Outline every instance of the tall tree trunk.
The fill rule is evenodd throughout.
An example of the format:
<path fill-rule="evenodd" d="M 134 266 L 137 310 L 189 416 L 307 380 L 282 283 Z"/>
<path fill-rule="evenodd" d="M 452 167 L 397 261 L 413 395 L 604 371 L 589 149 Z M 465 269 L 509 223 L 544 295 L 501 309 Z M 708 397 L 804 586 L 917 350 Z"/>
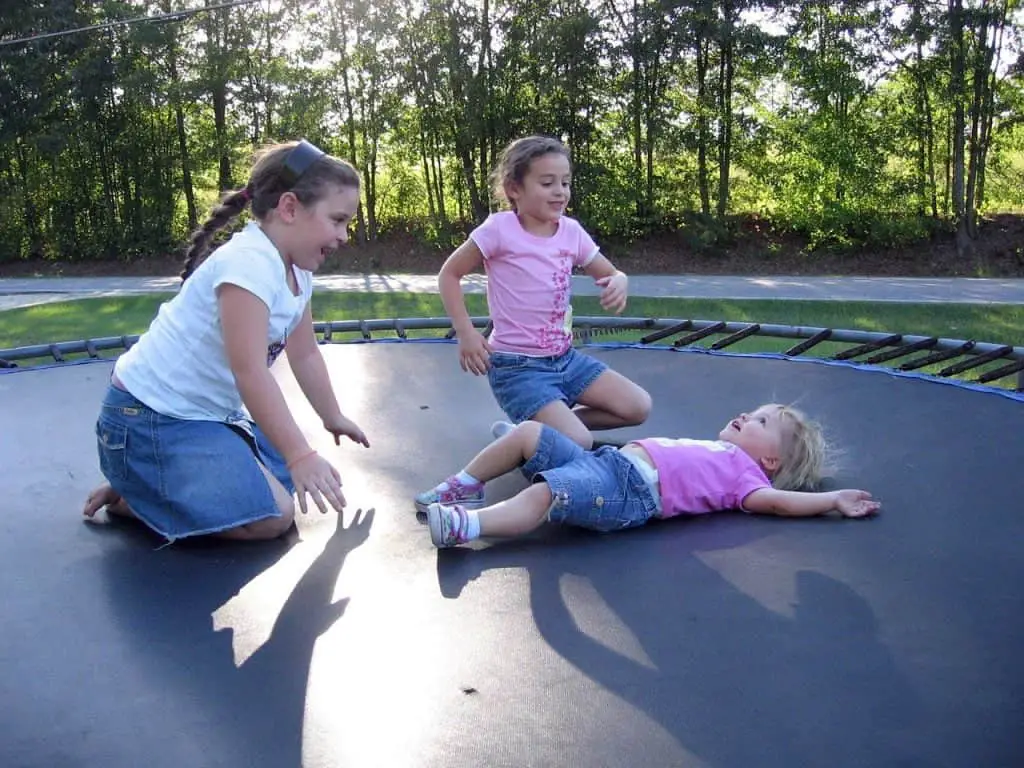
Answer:
<path fill-rule="evenodd" d="M 927 174 L 931 213 L 932 217 L 937 220 L 939 216 L 937 193 L 938 188 L 935 167 L 935 138 L 934 115 L 928 91 L 925 87 L 924 94 L 924 100 L 926 124 L 927 150 Z"/>
<path fill-rule="evenodd" d="M 643 168 L 642 161 L 642 57 L 640 49 L 640 5 L 639 0 L 634 0 L 633 5 L 631 42 L 632 74 L 632 97 L 631 104 L 633 157 L 634 167 L 634 181 L 633 190 L 635 198 L 636 217 L 641 220 L 645 217 L 642 189 Z"/>
<path fill-rule="evenodd" d="M 28 173 L 29 162 L 23 141 L 18 140 L 16 144 L 18 153 L 18 166 L 22 190 L 23 210 L 26 232 L 29 242 L 29 257 L 38 257 L 43 255 L 43 240 L 37 208 L 33 200 L 34 190 L 30 184 Z"/>
<path fill-rule="evenodd" d="M 701 211 L 703 215 L 709 216 L 711 211 L 707 152 L 708 144 L 710 140 L 709 135 L 707 96 L 708 42 L 707 38 L 697 40 L 696 54 L 697 91 L 698 167 L 698 186 L 701 203 Z"/>
<path fill-rule="evenodd" d="M 349 79 L 349 61 L 346 49 L 342 55 L 342 59 L 339 63 L 341 70 L 345 107 L 349 157 L 352 163 L 358 168 L 360 155 L 357 149 L 356 123 L 353 97 Z M 357 240 L 365 242 L 367 238 L 366 224 L 363 207 L 360 203 L 357 209 L 357 217 L 356 234 Z M 344 30 L 340 37 L 341 45 L 347 45 Z"/>
<path fill-rule="evenodd" d="M 436 207 L 431 168 L 432 163 L 428 162 L 427 147 L 427 139 L 421 122 L 419 128 L 419 146 L 422 166 L 427 194 L 428 211 L 428 215 L 431 221 L 437 221 L 437 211 Z"/>
<path fill-rule="evenodd" d="M 949 20 L 951 36 L 951 76 L 950 83 L 951 97 L 954 104 L 952 134 L 952 206 L 954 221 L 956 225 L 956 241 L 958 257 L 965 259 L 972 255 L 973 250 L 966 209 L 964 156 L 965 146 L 965 114 L 964 109 L 965 87 L 965 62 L 962 0 L 949 0 Z"/>
<path fill-rule="evenodd" d="M 984 106 L 987 101 L 986 86 L 988 81 L 989 59 L 988 22 L 987 9 L 983 9 L 974 38 L 972 76 L 972 95 L 969 113 L 971 120 L 968 148 L 968 159 L 967 178 L 965 188 L 965 211 L 968 233 L 972 240 L 977 238 L 977 204 L 975 195 L 980 161 L 982 124 L 985 119 Z"/>
<path fill-rule="evenodd" d="M 207 14 L 209 21 L 206 27 L 208 39 L 207 49 L 208 63 L 211 68 L 209 86 L 214 115 L 215 138 L 218 157 L 218 185 L 220 190 L 228 190 L 234 187 L 230 154 L 230 143 L 227 126 L 228 79 L 226 70 L 228 22 L 228 9 L 222 9 L 214 13 Z M 209 7 L 212 0 L 204 0 L 204 5 Z"/>
<path fill-rule="evenodd" d="M 925 118 L 927 90 L 923 69 L 923 48 L 925 40 L 922 17 L 921 0 L 915 0 L 913 4 L 911 24 L 915 40 L 915 63 L 913 72 L 915 85 L 915 107 L 916 117 L 914 129 L 917 142 L 916 153 L 916 176 L 915 181 L 918 203 L 918 216 L 925 216 L 927 196 L 927 122 Z"/>
<path fill-rule="evenodd" d="M 727 211 L 729 196 L 729 183 L 731 168 L 732 127 L 733 123 L 732 104 L 734 69 L 734 45 L 733 30 L 735 21 L 732 3 L 727 0 L 723 4 L 725 33 L 720 44 L 719 139 L 719 175 L 717 213 L 719 219 L 723 219 Z"/>

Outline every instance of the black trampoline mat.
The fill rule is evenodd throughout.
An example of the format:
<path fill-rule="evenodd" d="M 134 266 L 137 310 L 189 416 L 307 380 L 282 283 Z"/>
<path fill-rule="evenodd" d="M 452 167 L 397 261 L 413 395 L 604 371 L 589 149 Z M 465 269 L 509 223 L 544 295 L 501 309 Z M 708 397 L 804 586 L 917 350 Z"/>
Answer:
<path fill-rule="evenodd" d="M 275 369 L 313 445 L 337 461 L 349 503 L 345 516 L 310 514 L 287 541 L 251 545 L 188 541 L 165 547 L 136 523 L 87 526 L 78 513 L 87 491 L 99 481 L 93 426 L 111 364 L 76 365 L 0 375 L 0 490 L 7 501 L 0 539 L 4 594 L 0 615 L 0 767 L 431 766 L 1012 766 L 1024 757 L 1024 519 L 1024 409 L 1005 397 L 865 371 L 796 362 L 630 349 L 592 351 L 649 389 L 656 405 L 647 425 L 609 435 L 714 437 L 728 418 L 766 401 L 794 402 L 820 420 L 846 455 L 836 483 L 869 489 L 884 502 L 883 514 L 871 521 L 785 520 L 728 514 L 656 523 L 632 532 L 604 535 L 551 526 L 521 541 L 437 552 L 410 498 L 458 468 L 489 440 L 489 424 L 500 415 L 484 380 L 461 372 L 450 344 L 393 343 L 324 346 L 343 410 L 364 428 L 374 447 L 334 446 L 287 374 L 287 365 Z M 513 474 L 487 487 L 491 501 L 515 493 L 526 481 Z"/>

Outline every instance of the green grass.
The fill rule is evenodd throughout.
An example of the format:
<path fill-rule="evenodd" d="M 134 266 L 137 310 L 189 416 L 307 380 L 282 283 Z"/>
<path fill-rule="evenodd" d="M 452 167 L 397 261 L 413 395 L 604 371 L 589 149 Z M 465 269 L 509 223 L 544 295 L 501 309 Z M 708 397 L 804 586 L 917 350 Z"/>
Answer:
<path fill-rule="evenodd" d="M 1024 306 L 1009 305 L 913 304 L 853 302 L 657 299 L 633 298 L 625 314 L 631 316 L 709 320 L 726 320 L 936 336 L 1017 345 L 1024 339 Z M 159 307 L 171 294 L 151 294 L 131 297 L 88 299 L 48 304 L 0 312 L 0 349 L 51 342 L 143 333 Z M 437 295 L 402 293 L 318 293 L 312 301 L 316 320 L 337 320 L 410 317 L 444 317 L 443 305 Z M 760 351 L 780 352 L 795 344 L 796 340 L 757 337 L 746 340 L 728 348 L 740 352 Z M 577 297 L 574 301 L 575 316 L 605 315 L 595 297 Z M 467 308 L 472 315 L 486 315 L 486 301 L 483 295 L 467 295 Z M 847 345 L 823 344 L 815 348 L 814 355 L 828 356 Z M 626 341 L 638 339 L 643 333 L 631 332 L 596 339 Z M 698 343 L 706 347 L 722 336 L 710 336 Z"/>

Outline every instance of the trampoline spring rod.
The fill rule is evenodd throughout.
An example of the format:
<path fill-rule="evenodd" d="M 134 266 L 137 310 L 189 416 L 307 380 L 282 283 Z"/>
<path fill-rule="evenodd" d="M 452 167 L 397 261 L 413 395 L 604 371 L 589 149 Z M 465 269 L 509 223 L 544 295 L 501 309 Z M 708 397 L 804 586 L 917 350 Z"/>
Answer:
<path fill-rule="evenodd" d="M 724 321 L 718 321 L 688 334 L 680 338 L 673 342 L 673 347 L 683 347 L 708 336 L 718 333 L 726 329 L 727 323 Z"/>
<path fill-rule="evenodd" d="M 892 334 L 882 339 L 858 345 L 835 354 L 834 359 L 839 360 L 845 360 L 855 358 L 882 348 L 892 346 L 898 343 L 902 340 L 902 335 L 898 334 Z"/>
<path fill-rule="evenodd" d="M 1010 375 L 1014 373 L 1018 373 L 1016 391 L 1024 391 L 1024 360 L 1018 360 L 982 374 L 978 378 L 979 383 L 987 383 Z"/>
<path fill-rule="evenodd" d="M 1009 346 L 1005 346 L 999 349 L 975 356 L 947 367 L 939 371 L 938 375 L 944 377 L 955 375 L 994 360 L 1004 357 L 1007 353 L 1011 352 L 1013 348 Z"/>
<path fill-rule="evenodd" d="M 824 329 L 802 342 L 791 347 L 784 352 L 785 355 L 792 356 L 798 356 L 815 346 L 827 340 L 831 337 L 832 333 L 831 329 Z"/>
<path fill-rule="evenodd" d="M 868 358 L 864 362 L 868 364 L 878 364 L 895 358 L 904 357 L 913 352 L 931 348 L 938 342 L 938 338 L 932 337 L 912 344 L 899 344 L 888 350 Z"/>
<path fill-rule="evenodd" d="M 967 341 L 955 348 L 941 350 L 906 362 L 899 366 L 899 370 L 910 371 L 915 370 L 922 367 L 966 354 L 971 351 L 974 345 L 974 341 Z"/>
<path fill-rule="evenodd" d="M 759 332 L 761 325 L 754 323 L 744 329 L 719 340 L 711 345 L 711 349 L 716 350 L 722 349 Z"/>

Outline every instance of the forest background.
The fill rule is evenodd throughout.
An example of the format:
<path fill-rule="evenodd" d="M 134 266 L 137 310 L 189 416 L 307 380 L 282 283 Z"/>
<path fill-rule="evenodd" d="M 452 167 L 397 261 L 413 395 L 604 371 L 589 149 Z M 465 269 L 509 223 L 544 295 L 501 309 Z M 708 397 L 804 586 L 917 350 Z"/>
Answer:
<path fill-rule="evenodd" d="M 434 271 L 453 246 L 496 205 L 488 176 L 503 145 L 534 131 L 562 137 L 574 159 L 573 214 L 616 261 L 632 272 L 688 272 L 1024 275 L 1024 17 L 1019 0 L 796 1 L 566 0 L 101 0 L 15 0 L 0 8 L 0 274 L 173 274 L 183 243 L 221 192 L 244 185 L 252 149 L 274 140 L 305 137 L 355 164 L 363 177 L 363 197 L 354 235 L 359 247 L 341 251 L 328 266 L 341 271 Z"/>

